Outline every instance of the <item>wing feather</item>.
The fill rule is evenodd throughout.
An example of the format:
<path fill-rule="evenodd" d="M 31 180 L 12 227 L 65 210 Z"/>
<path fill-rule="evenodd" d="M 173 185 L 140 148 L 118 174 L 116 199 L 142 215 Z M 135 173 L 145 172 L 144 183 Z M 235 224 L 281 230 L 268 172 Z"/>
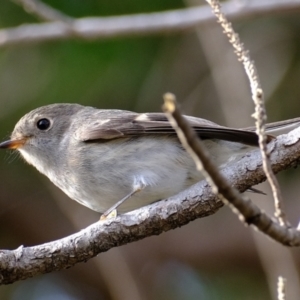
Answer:
<path fill-rule="evenodd" d="M 79 140 L 87 142 L 88 141 L 107 140 L 112 139 L 146 135 L 163 135 L 161 134 L 175 135 L 176 133 L 166 117 L 163 113 L 152 113 L 140 114 L 129 112 L 124 113 L 119 111 L 105 120 L 101 120 L 96 122 L 92 122 L 80 128 L 80 132 L 76 132 L 76 135 Z M 253 130 L 241 130 L 232 128 L 224 127 L 207 120 L 193 117 L 185 116 L 200 138 L 205 139 L 219 139 L 234 142 L 238 142 L 254 146 L 258 146 L 258 138 L 256 134 Z M 272 140 L 272 136 L 268 136 L 268 140 Z M 101 117 L 103 118 L 103 113 Z"/>

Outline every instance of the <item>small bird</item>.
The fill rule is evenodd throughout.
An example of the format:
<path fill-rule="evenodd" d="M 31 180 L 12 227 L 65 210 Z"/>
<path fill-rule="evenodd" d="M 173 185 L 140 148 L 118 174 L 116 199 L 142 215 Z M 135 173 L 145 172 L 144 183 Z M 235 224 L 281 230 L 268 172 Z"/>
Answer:
<path fill-rule="evenodd" d="M 10 139 L 0 144 L 1 149 L 17 149 L 28 163 L 33 165 L 71 198 L 97 212 L 105 213 L 118 207 L 118 212 L 124 213 L 176 194 L 203 179 L 202 174 L 197 170 L 193 161 L 180 143 L 174 130 L 163 113 L 138 113 L 121 110 L 103 110 L 76 104 L 53 104 L 35 109 L 22 117 L 16 125 Z M 236 159 L 258 145 L 258 138 L 253 127 L 243 130 L 224 127 L 207 120 L 195 117 L 185 116 L 188 121 L 208 149 L 214 162 L 221 168 L 231 161 Z M 267 128 L 271 134 L 276 133 L 282 129 L 291 129 L 300 123 L 300 118 L 288 121 L 269 124 Z M 267 135 L 267 141 L 274 139 L 273 135 Z"/>

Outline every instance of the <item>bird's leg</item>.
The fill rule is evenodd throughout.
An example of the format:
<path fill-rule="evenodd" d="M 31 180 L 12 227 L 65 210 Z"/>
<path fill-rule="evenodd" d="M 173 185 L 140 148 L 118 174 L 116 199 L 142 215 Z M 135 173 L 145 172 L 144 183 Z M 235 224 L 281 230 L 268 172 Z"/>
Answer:
<path fill-rule="evenodd" d="M 116 217 L 117 215 L 117 208 L 128 199 L 132 197 L 135 194 L 143 190 L 146 185 L 145 184 L 142 180 L 141 182 L 135 183 L 133 187 L 133 190 L 127 195 L 112 206 L 108 209 L 101 215 L 100 220 L 104 220 L 110 218 Z"/>

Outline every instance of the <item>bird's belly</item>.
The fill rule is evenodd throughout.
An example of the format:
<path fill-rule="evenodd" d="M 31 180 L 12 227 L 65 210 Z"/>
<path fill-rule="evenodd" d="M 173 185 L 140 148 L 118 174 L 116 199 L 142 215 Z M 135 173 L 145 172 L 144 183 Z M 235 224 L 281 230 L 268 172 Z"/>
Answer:
<path fill-rule="evenodd" d="M 108 143 L 108 148 L 99 156 L 99 149 L 96 151 L 97 144 L 88 145 L 89 157 L 89 161 L 82 152 L 80 157 L 71 158 L 66 169 L 68 173 L 60 177 L 67 179 L 65 182 L 61 180 L 54 182 L 57 185 L 71 198 L 92 209 L 99 212 L 104 212 L 117 202 L 131 193 L 140 184 L 141 190 L 124 202 L 118 209 L 119 212 L 126 212 L 148 204 L 174 195 L 200 180 L 202 178 L 201 174 L 197 171 L 194 163 L 190 157 L 179 145 L 177 141 L 165 143 L 163 139 L 143 139 L 143 143 L 137 148 L 135 139 L 135 144 L 124 143 L 124 149 L 118 145 L 113 146 L 113 142 Z M 80 170 L 77 166 L 76 159 L 81 159 L 81 164 Z"/>
<path fill-rule="evenodd" d="M 70 180 L 66 185 L 62 185 L 60 180 L 59 186 L 69 197 L 94 210 L 102 213 L 111 207 L 117 202 L 131 193 L 137 186 L 140 182 L 141 189 L 122 204 L 117 210 L 122 213 L 133 210 L 159 200 L 164 199 L 176 194 L 200 180 L 200 177 L 195 176 L 194 180 L 187 179 L 186 172 L 178 170 L 175 172 L 168 174 L 168 177 L 161 177 L 161 173 L 153 173 L 147 169 L 143 171 L 135 172 L 127 172 L 126 177 L 122 176 L 112 176 L 111 172 L 107 173 L 107 177 L 104 179 L 105 172 L 102 173 L 103 177 L 95 179 L 96 178 L 87 178 L 83 181 L 78 182 L 77 177 L 70 185 Z M 71 174 L 69 174 L 69 179 L 71 179 Z"/>
<path fill-rule="evenodd" d="M 117 202 L 132 193 L 138 184 L 142 186 L 141 190 L 124 202 L 118 209 L 119 212 L 126 212 L 174 195 L 199 181 L 203 178 L 202 174 L 196 170 L 195 164 L 188 153 L 180 147 L 176 139 L 165 142 L 163 138 L 147 139 L 143 138 L 140 145 L 139 140 L 135 138 L 134 143 L 127 142 L 121 143 L 111 141 L 106 144 L 101 144 L 101 149 L 98 144 L 89 144 L 75 157 L 70 157 L 67 165 L 65 169 L 68 174 L 63 174 L 63 176 L 54 176 L 58 181 L 53 180 L 69 197 L 94 210 L 103 213 Z M 226 143 L 217 143 L 213 141 L 204 141 L 209 150 L 215 162 L 220 166 L 231 160 L 232 153 L 231 151 L 232 145 L 229 144 L 228 150 L 226 153 Z M 238 144 L 237 143 L 238 150 L 241 151 Z M 84 154 L 88 151 L 88 155 Z"/>

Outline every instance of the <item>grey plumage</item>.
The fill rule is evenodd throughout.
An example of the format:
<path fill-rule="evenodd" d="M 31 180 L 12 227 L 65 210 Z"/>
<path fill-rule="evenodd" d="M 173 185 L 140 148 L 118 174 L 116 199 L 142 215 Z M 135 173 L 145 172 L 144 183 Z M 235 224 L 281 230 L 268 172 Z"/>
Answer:
<path fill-rule="evenodd" d="M 42 107 L 27 113 L 17 124 L 11 136 L 11 140 L 0 144 L 0 148 L 11 148 L 18 149 L 26 161 L 34 166 L 73 199 L 90 208 L 99 212 L 104 212 L 114 204 L 137 188 L 143 188 L 120 206 L 118 210 L 123 213 L 155 201 L 169 197 L 181 191 L 202 179 L 202 175 L 197 171 L 193 161 L 180 144 L 172 127 L 162 113 L 154 113 L 138 114 L 130 111 L 112 110 L 101 110 L 74 104 L 54 104 Z M 186 117 L 199 136 L 203 139 L 217 165 L 221 168 L 230 161 L 242 155 L 257 144 L 257 137 L 253 129 L 241 130 L 223 127 L 204 119 L 190 117 Z M 48 120 L 47 128 L 39 129 L 37 124 L 42 120 Z M 268 140 L 274 138 L 268 135 Z"/>

